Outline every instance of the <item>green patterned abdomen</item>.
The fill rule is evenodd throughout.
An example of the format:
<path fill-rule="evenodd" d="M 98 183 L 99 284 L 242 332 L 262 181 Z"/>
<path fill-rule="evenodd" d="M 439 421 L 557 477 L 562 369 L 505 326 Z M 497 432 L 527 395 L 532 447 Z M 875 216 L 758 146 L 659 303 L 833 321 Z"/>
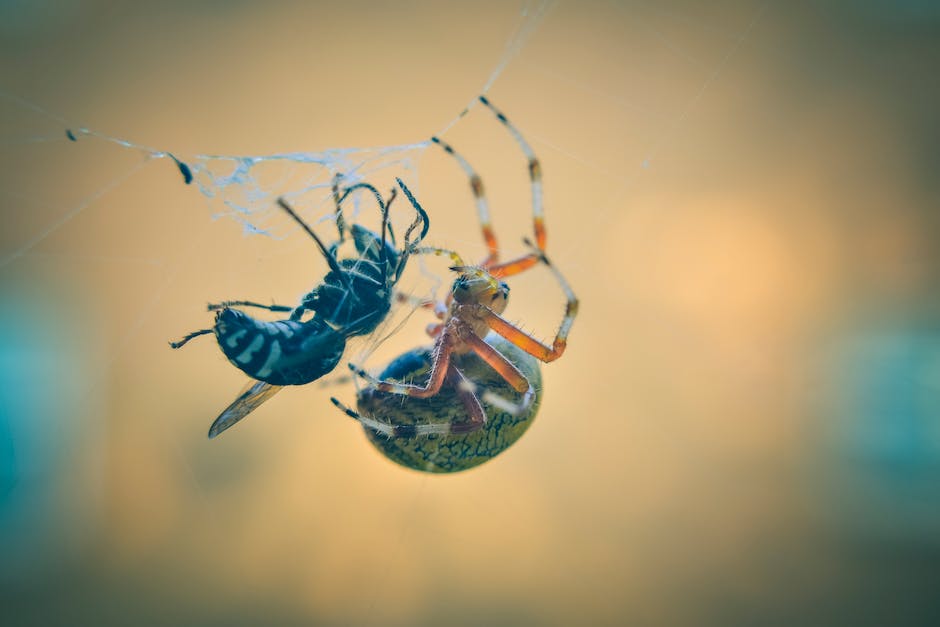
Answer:
<path fill-rule="evenodd" d="M 542 399 L 542 388 L 539 361 L 496 334 L 491 333 L 485 338 L 487 342 L 510 360 L 526 377 L 536 390 L 535 399 L 526 413 L 515 416 L 480 400 L 488 420 L 482 429 L 468 434 L 435 435 L 412 438 L 388 438 L 366 427 L 365 432 L 372 444 L 392 461 L 416 470 L 434 473 L 449 473 L 472 468 L 494 457 L 512 445 L 527 429 L 536 415 Z M 371 388 L 362 389 L 357 399 L 358 412 L 394 424 L 464 423 L 469 421 L 465 407 L 452 386 L 446 383 L 438 394 L 428 399 L 418 399 L 396 394 L 379 392 Z M 478 386 L 477 396 L 481 396 L 484 390 L 492 392 L 514 403 L 518 403 L 522 396 L 475 354 L 454 355 L 453 361 L 466 377 Z M 380 378 L 419 385 L 426 384 L 429 369 L 431 348 L 425 347 L 410 351 L 398 357 L 381 373 Z"/>

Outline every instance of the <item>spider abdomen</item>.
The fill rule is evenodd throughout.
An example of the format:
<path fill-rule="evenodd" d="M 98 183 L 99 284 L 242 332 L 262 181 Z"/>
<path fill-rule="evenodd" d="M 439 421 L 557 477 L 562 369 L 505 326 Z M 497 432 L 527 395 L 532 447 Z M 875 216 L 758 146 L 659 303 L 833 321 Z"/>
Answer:
<path fill-rule="evenodd" d="M 288 320 L 270 321 L 260 321 L 238 310 L 226 308 L 217 312 L 214 330 L 220 347 L 230 362 L 252 378 L 274 385 L 301 385 L 316 380 L 334 369 L 339 361 L 345 348 L 345 338 L 320 319 L 314 318 L 305 322 Z"/>
<path fill-rule="evenodd" d="M 540 366 L 536 359 L 497 335 L 491 334 L 486 337 L 487 342 L 510 360 L 525 376 L 536 390 L 535 398 L 525 412 L 516 415 L 483 402 L 487 422 L 481 429 L 466 433 L 459 433 L 468 421 L 467 412 L 453 385 L 446 382 L 437 395 L 424 399 L 379 391 L 371 387 L 363 389 L 356 399 L 360 413 L 402 428 L 403 434 L 419 425 L 449 423 L 453 426 L 449 435 L 420 435 L 416 437 L 388 437 L 369 428 L 364 429 L 369 440 L 381 453 L 396 463 L 422 472 L 445 473 L 461 471 L 480 465 L 510 447 L 527 430 L 537 413 L 542 397 Z M 516 402 L 522 397 L 506 381 L 473 352 L 453 356 L 453 362 L 467 378 L 479 388 Z M 380 375 L 383 380 L 393 380 L 405 383 L 422 384 L 427 378 L 431 360 L 431 347 L 424 347 L 407 352 L 392 361 Z"/>

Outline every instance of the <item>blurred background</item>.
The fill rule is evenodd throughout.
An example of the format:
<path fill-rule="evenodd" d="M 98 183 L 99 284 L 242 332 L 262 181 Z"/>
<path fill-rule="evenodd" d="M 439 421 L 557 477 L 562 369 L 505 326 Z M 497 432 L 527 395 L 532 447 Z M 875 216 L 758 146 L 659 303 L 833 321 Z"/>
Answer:
<path fill-rule="evenodd" d="M 246 624 L 410 625 L 669 624 L 935 624 L 940 618 L 940 221 L 938 217 L 940 9 L 928 0 L 772 2 L 385 3 L 5 1 L 0 4 L 0 618 L 2 624 Z M 217 441 L 205 439 L 209 424 L 246 381 L 207 337 L 175 353 L 165 343 L 209 323 L 205 302 L 237 298 L 291 303 L 321 278 L 326 266 L 301 233 L 251 234 L 219 195 L 211 199 L 142 145 L 203 166 L 206 154 L 249 155 L 402 145 L 367 173 L 380 187 L 405 177 L 432 217 L 430 241 L 481 259 L 484 252 L 466 179 L 454 162 L 422 141 L 440 131 L 483 175 L 502 247 L 513 255 L 531 229 L 525 163 L 506 131 L 480 106 L 449 126 L 489 81 L 489 95 L 524 132 L 543 161 L 550 252 L 583 303 L 564 358 L 544 368 L 544 404 L 530 432 L 503 455 L 468 473 L 432 477 L 395 466 L 370 447 L 359 427 L 332 408 L 330 394 L 351 401 L 356 391 L 343 382 L 285 390 Z M 547 339 L 562 315 L 563 298 L 547 273 L 536 270 L 513 280 L 509 317 Z M 398 308 L 403 326 L 373 353 L 367 339 L 349 348 L 374 368 L 425 339 L 426 314 Z M 402 281 L 416 295 L 430 295 L 447 267 L 429 262 Z M 327 234 L 329 206 L 321 192 L 298 205 Z M 267 220 L 271 197 L 261 194 L 247 220 Z M 127 139 L 128 146 L 83 133 L 71 143 L 67 127 Z M 270 175 L 272 194 L 284 183 L 289 163 Z M 201 171 L 205 191 L 226 193 Z M 313 175 L 327 181 L 334 156 Z"/>

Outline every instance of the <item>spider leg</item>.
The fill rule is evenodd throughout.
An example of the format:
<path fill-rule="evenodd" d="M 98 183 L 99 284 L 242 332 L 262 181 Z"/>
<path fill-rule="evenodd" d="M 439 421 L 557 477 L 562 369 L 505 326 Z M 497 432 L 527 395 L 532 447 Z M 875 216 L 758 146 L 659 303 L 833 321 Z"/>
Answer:
<path fill-rule="evenodd" d="M 254 307 L 276 312 L 291 312 L 294 308 L 292 307 L 274 304 L 270 305 L 261 304 L 251 301 L 224 301 L 220 303 L 209 303 L 207 306 L 208 311 L 214 311 L 232 307 Z"/>
<path fill-rule="evenodd" d="M 357 375 L 365 380 L 376 389 L 383 392 L 399 394 L 416 398 L 428 398 L 436 395 L 440 390 L 448 374 L 454 342 L 453 335 L 445 332 L 439 338 L 434 347 L 433 356 L 427 383 L 423 386 L 392 381 L 384 381 L 377 378 L 351 363 L 348 364 L 349 369 Z"/>
<path fill-rule="evenodd" d="M 513 415 L 519 415 L 523 413 L 530 407 L 535 395 L 535 390 L 522 372 L 503 355 L 476 335 L 471 333 L 463 339 L 480 358 L 484 361 L 518 392 L 523 395 L 522 400 L 517 404 L 486 390 L 481 397 L 484 401 L 501 409 Z M 465 379 L 463 383 L 471 393 L 475 393 L 477 386 L 471 382 Z"/>
<path fill-rule="evenodd" d="M 180 340 L 175 342 L 169 342 L 170 347 L 174 349 L 180 348 L 196 337 L 200 336 L 214 333 L 214 329 L 201 329 L 188 334 Z"/>
<path fill-rule="evenodd" d="M 568 335 L 579 308 L 579 301 L 565 278 L 542 252 L 539 259 L 549 268 L 561 287 L 567 299 L 565 314 L 551 347 L 544 344 L 484 306 L 486 323 L 494 331 L 526 352 L 544 362 L 550 362 L 556 360 L 564 353 Z"/>
<path fill-rule="evenodd" d="M 507 117 L 488 100 L 485 96 L 481 95 L 478 100 L 493 112 L 499 121 L 503 124 L 519 145 L 528 161 L 528 171 L 530 180 L 534 231 L 536 244 L 539 250 L 545 250 L 547 239 L 544 222 L 542 178 L 540 163 L 534 151 L 518 129 L 509 121 Z"/>
<path fill-rule="evenodd" d="M 476 386 L 466 378 L 460 370 L 451 364 L 446 378 L 453 386 L 467 413 L 469 420 L 465 422 L 431 423 L 404 425 L 395 425 L 372 416 L 366 416 L 350 408 L 333 396 L 330 401 L 348 416 L 358 421 L 365 427 L 391 438 L 472 433 L 479 430 L 485 425 L 486 416 L 482 406 L 473 391 Z"/>
<path fill-rule="evenodd" d="M 539 255 L 531 253 L 512 260 L 487 267 L 488 272 L 493 276 L 497 278 L 504 278 L 518 274 L 533 267 L 539 263 L 540 259 Z"/>
<path fill-rule="evenodd" d="M 564 353 L 567 341 L 567 336 L 577 312 L 578 302 L 569 300 L 566 309 L 566 313 L 553 342 L 550 347 L 523 331 L 494 312 L 487 309 L 485 317 L 488 326 L 494 331 L 529 354 L 546 363 L 556 360 Z"/>
<path fill-rule="evenodd" d="M 499 252 L 498 242 L 491 223 L 489 207 L 482 180 L 467 160 L 454 149 L 450 144 L 435 136 L 430 140 L 440 146 L 444 151 L 455 159 L 468 177 L 470 182 L 470 186 L 476 203 L 478 216 L 484 240 L 488 251 L 488 255 L 481 265 L 488 267 L 498 262 Z"/>
<path fill-rule="evenodd" d="M 496 117 L 505 127 L 517 142 L 528 161 L 528 171 L 530 180 L 533 221 L 533 227 L 536 245 L 536 252 L 527 254 L 512 260 L 498 264 L 494 263 L 486 265 L 487 270 L 494 276 L 498 278 L 504 278 L 518 274 L 535 266 L 541 260 L 538 253 L 545 250 L 547 242 L 547 236 L 544 219 L 543 195 L 541 165 L 534 151 L 518 129 L 510 122 L 506 116 L 489 101 L 486 97 L 481 95 L 478 100 L 493 112 Z"/>

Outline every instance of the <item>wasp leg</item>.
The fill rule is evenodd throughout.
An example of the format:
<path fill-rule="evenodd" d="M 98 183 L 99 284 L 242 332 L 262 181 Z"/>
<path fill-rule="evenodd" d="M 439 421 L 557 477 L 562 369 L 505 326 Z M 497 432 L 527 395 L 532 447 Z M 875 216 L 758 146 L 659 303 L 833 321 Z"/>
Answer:
<path fill-rule="evenodd" d="M 288 312 L 293 311 L 293 307 L 274 304 L 267 305 L 250 301 L 224 301 L 220 303 L 209 303 L 207 306 L 208 311 L 215 311 L 231 307 L 254 307 L 276 312 Z"/>
<path fill-rule="evenodd" d="M 180 348 L 190 341 L 196 337 L 203 335 L 212 334 L 214 333 L 214 329 L 201 329 L 193 332 L 187 335 L 180 340 L 175 342 L 169 342 L 170 347 L 174 349 Z"/>

